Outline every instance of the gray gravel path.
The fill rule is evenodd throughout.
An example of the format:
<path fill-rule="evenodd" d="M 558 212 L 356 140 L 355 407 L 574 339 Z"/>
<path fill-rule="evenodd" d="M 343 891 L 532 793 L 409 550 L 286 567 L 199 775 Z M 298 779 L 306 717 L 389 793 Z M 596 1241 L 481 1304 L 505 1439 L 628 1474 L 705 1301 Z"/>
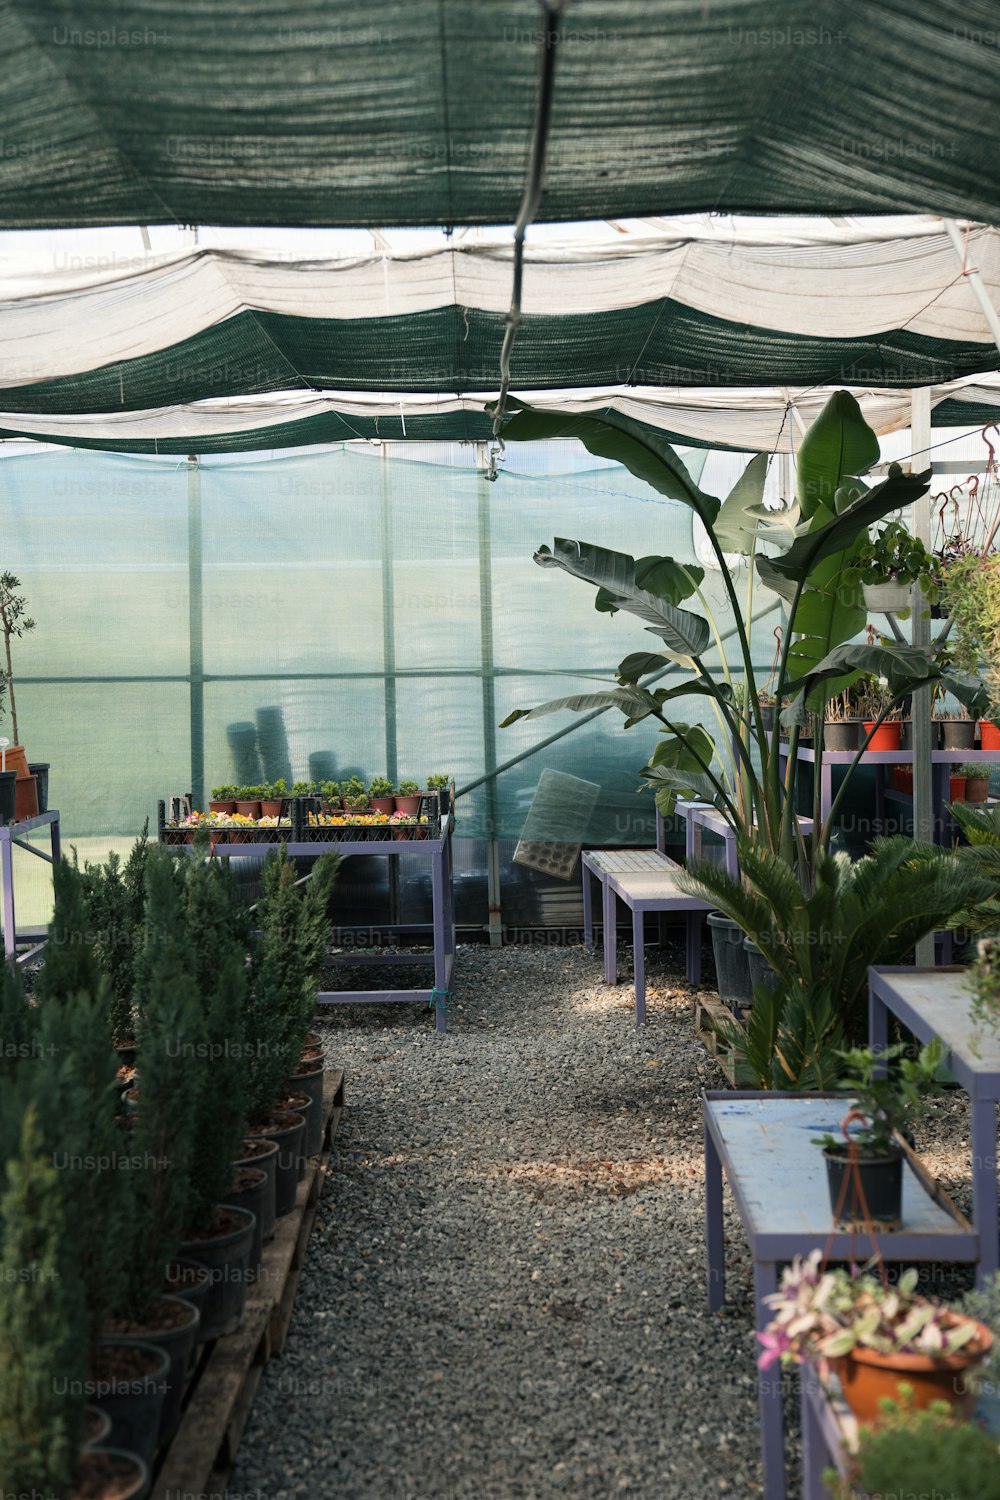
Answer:
<path fill-rule="evenodd" d="M 335 1009 L 324 1024 L 329 1062 L 347 1070 L 347 1102 L 331 1178 L 313 1236 L 285 1356 L 265 1373 L 230 1485 L 232 1495 L 390 1500 L 533 1500 L 576 1496 L 693 1500 L 761 1492 L 749 1264 L 739 1227 L 730 1217 L 727 1314 L 712 1318 L 705 1308 L 700 1089 L 721 1079 L 692 1031 L 691 990 L 676 981 L 670 954 L 650 965 L 650 1025 L 636 1033 L 628 984 L 609 991 L 600 981 L 599 960 L 579 950 L 536 946 L 460 948 L 448 1036 L 436 1037 L 429 1014 L 398 1007 Z"/>

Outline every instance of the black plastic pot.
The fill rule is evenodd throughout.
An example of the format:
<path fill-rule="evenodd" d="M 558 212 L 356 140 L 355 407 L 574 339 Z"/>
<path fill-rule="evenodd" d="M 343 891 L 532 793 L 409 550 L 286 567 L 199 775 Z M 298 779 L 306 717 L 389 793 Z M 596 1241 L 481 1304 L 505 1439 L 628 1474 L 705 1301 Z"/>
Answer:
<path fill-rule="evenodd" d="M 85 1483 L 92 1485 L 99 1481 L 104 1487 L 102 1492 L 115 1495 L 116 1500 L 141 1500 L 148 1492 L 151 1481 L 150 1467 L 134 1452 L 103 1445 L 99 1448 L 84 1449 L 81 1456 L 81 1471 L 79 1478 Z M 135 1479 L 130 1482 L 123 1475 L 123 1466 L 128 1466 L 134 1471 Z"/>
<path fill-rule="evenodd" d="M 0 771 L 0 825 L 6 825 L 14 823 L 16 819 L 16 790 L 17 774 L 16 770 Z"/>
<path fill-rule="evenodd" d="M 151 1467 L 156 1449 L 162 1410 L 166 1398 L 170 1359 L 165 1350 L 147 1340 L 112 1338 L 100 1339 L 98 1348 L 139 1350 L 148 1356 L 149 1370 L 143 1376 L 102 1383 L 96 1394 L 98 1403 L 111 1419 L 112 1427 L 108 1448 L 124 1449 L 140 1458 L 147 1466 Z"/>
<path fill-rule="evenodd" d="M 110 1438 L 112 1427 L 111 1419 L 104 1409 L 93 1404 L 87 1404 L 84 1408 L 84 1420 L 89 1423 L 92 1421 L 100 1424 L 89 1436 L 85 1435 L 82 1447 L 84 1451 L 104 1447 Z"/>
<path fill-rule="evenodd" d="M 168 1294 L 163 1299 L 184 1309 L 188 1315 L 184 1323 L 162 1329 L 148 1329 L 137 1335 L 116 1333 L 112 1336 L 116 1343 L 139 1344 L 149 1343 L 164 1351 L 170 1361 L 166 1378 L 166 1389 L 160 1415 L 157 1446 L 162 1446 L 171 1439 L 179 1423 L 181 1402 L 186 1375 L 194 1349 L 199 1341 L 200 1314 L 198 1308 L 186 1299 Z"/>
<path fill-rule="evenodd" d="M 310 1157 L 318 1154 L 322 1148 L 323 1136 L 323 1111 L 324 1069 L 321 1061 L 319 1067 L 307 1072 L 293 1074 L 286 1082 L 284 1090 L 285 1094 L 302 1094 L 308 1096 L 311 1102 L 311 1107 L 307 1115 L 303 1149 L 305 1157 Z"/>
<path fill-rule="evenodd" d="M 849 720 L 844 722 L 826 722 L 824 726 L 824 748 L 832 752 L 841 751 L 855 751 L 858 747 L 858 740 L 859 720 Z"/>
<path fill-rule="evenodd" d="M 752 1003 L 752 990 L 755 985 L 762 984 L 773 990 L 778 986 L 779 980 L 773 969 L 761 952 L 756 943 L 750 937 L 744 937 L 743 946 L 746 951 L 751 985 L 751 999 L 748 1003 Z"/>
<path fill-rule="evenodd" d="M 295 1124 L 267 1129 L 266 1138 L 275 1142 L 278 1147 L 275 1169 L 276 1201 L 275 1205 L 277 1217 L 286 1214 L 294 1208 L 299 1178 L 299 1161 L 301 1153 L 301 1145 L 305 1130 L 305 1120 L 304 1115 L 288 1111 L 287 1118 Z"/>
<path fill-rule="evenodd" d="M 900 728 L 900 750 L 912 750 L 912 719 L 905 718 L 901 721 Z"/>
<path fill-rule="evenodd" d="M 262 1168 L 250 1165 L 236 1169 L 238 1173 L 246 1172 L 255 1174 L 256 1182 L 239 1190 L 232 1190 L 226 1193 L 224 1205 L 248 1210 L 254 1215 L 255 1223 L 250 1256 L 248 1264 L 248 1274 L 255 1278 L 259 1275 L 263 1250 L 263 1233 L 262 1212 L 269 1185 L 267 1172 Z"/>
<path fill-rule="evenodd" d="M 261 1136 L 251 1138 L 258 1144 L 266 1145 L 269 1149 L 264 1153 L 243 1155 L 233 1162 L 234 1168 L 259 1167 L 265 1172 L 268 1180 L 262 1200 L 262 1215 L 261 1232 L 262 1244 L 266 1244 L 274 1237 L 276 1213 L 276 1178 L 278 1147 L 276 1143 Z"/>
<path fill-rule="evenodd" d="M 862 1229 L 869 1219 L 877 1232 L 887 1232 L 900 1229 L 901 1220 L 903 1151 L 900 1147 L 892 1157 L 858 1158 L 856 1174 L 849 1164 L 846 1144 L 834 1148 L 824 1147 L 831 1211 L 836 1217 L 845 1175 L 849 1178 L 841 1211 L 836 1220 L 838 1229 Z"/>
<path fill-rule="evenodd" d="M 164 1287 L 165 1293 L 180 1298 L 196 1308 L 199 1314 L 199 1322 L 195 1342 L 188 1359 L 187 1374 L 191 1373 L 195 1365 L 198 1347 L 204 1339 L 203 1326 L 204 1309 L 212 1284 L 210 1273 L 206 1267 L 193 1260 L 178 1256 L 168 1266 Z M 199 1279 L 193 1282 L 188 1278 L 175 1277 L 172 1273 L 179 1267 L 198 1273 Z"/>
<path fill-rule="evenodd" d="M 313 1113 L 313 1103 L 311 1098 L 301 1090 L 291 1089 L 287 1096 L 283 1096 L 280 1102 L 280 1109 L 302 1115 L 304 1123 L 304 1130 L 298 1147 L 297 1170 L 297 1180 L 301 1181 L 305 1174 L 305 1143 Z"/>
<path fill-rule="evenodd" d="M 940 721 L 941 737 L 941 748 L 947 750 L 962 750 L 974 748 L 975 724 L 972 720 L 945 720 Z"/>
<path fill-rule="evenodd" d="M 766 732 L 770 733 L 773 729 L 775 716 L 775 704 L 767 704 L 761 706 L 761 718 L 763 726 Z"/>
<path fill-rule="evenodd" d="M 48 811 L 48 780 L 50 763 L 29 763 L 29 773 L 36 776 L 36 786 L 39 815 Z"/>
<path fill-rule="evenodd" d="M 254 1215 L 245 1209 L 233 1208 L 226 1211 L 242 1220 L 241 1225 L 213 1238 L 184 1241 L 179 1249 L 182 1255 L 205 1266 L 210 1272 L 211 1286 L 205 1302 L 202 1323 L 202 1336 L 207 1341 L 233 1332 L 239 1327 L 243 1314 L 247 1285 L 250 1278 L 248 1269 L 254 1234 Z"/>
<path fill-rule="evenodd" d="M 744 933 L 738 925 L 720 912 L 710 912 L 706 918 L 711 932 L 720 999 L 731 1008 L 748 1006 L 752 1000 L 752 996 L 748 956 L 743 946 Z"/>

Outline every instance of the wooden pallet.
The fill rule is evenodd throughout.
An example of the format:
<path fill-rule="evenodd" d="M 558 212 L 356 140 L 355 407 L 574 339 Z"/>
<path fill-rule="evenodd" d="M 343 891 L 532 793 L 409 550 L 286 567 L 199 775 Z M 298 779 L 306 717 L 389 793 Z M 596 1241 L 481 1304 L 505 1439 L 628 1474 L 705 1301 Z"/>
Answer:
<path fill-rule="evenodd" d="M 719 1065 L 729 1082 L 736 1088 L 752 1088 L 756 1086 L 756 1080 L 744 1062 L 738 1059 L 721 1028 L 723 1023 L 743 1031 L 743 1027 L 729 1008 L 716 998 L 698 995 L 694 1002 L 694 1018 L 696 1035 Z"/>
<path fill-rule="evenodd" d="M 150 1500 L 175 1500 L 178 1495 L 195 1493 L 202 1500 L 224 1500 L 227 1478 L 247 1422 L 263 1371 L 271 1358 L 281 1357 L 332 1146 L 344 1104 L 344 1074 L 337 1070 L 327 1074 L 324 1084 L 324 1137 L 320 1155 L 307 1160 L 305 1175 L 299 1183 L 294 1210 L 277 1220 L 275 1237 L 264 1248 L 260 1277 L 247 1293 L 243 1323 L 235 1333 L 206 1345 L 185 1396 L 185 1405 L 180 1425 L 156 1472 Z"/>

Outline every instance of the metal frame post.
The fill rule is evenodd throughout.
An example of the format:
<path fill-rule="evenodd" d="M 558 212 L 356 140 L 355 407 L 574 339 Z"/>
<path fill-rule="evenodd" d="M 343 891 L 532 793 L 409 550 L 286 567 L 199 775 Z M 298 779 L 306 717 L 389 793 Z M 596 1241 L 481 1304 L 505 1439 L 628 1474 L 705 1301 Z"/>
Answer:
<path fill-rule="evenodd" d="M 203 627 L 203 569 L 201 481 L 198 455 L 190 455 L 187 460 L 188 476 L 188 561 L 189 617 L 190 784 L 194 807 L 205 807 L 205 729 Z"/>
<path fill-rule="evenodd" d="M 479 487 L 478 518 L 479 580 L 480 586 L 480 630 L 483 732 L 486 801 L 488 916 L 490 946 L 503 946 L 499 849 L 497 831 L 495 664 L 494 655 L 492 598 L 491 532 L 489 509 L 489 491 L 484 477 Z"/>
<path fill-rule="evenodd" d="M 934 799 L 932 753 L 932 689 L 928 686 L 914 692 L 912 699 L 913 771 L 914 783 L 914 836 L 925 843 L 934 840 Z M 911 469 L 919 472 L 930 460 L 931 422 L 931 392 L 928 386 L 911 391 Z M 930 501 L 928 492 L 913 506 L 912 533 L 930 547 Z M 930 644 L 930 623 L 925 611 L 915 608 L 912 613 L 912 643 L 926 651 Z M 919 941 L 916 948 L 917 965 L 931 966 L 934 961 L 934 937 L 932 932 Z"/>

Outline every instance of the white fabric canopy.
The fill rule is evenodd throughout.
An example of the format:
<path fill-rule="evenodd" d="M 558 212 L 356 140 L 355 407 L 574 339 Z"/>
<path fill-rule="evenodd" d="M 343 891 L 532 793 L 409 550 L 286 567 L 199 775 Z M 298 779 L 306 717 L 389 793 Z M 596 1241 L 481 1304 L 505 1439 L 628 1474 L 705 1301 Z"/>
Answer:
<path fill-rule="evenodd" d="M 782 220 L 743 231 L 741 221 L 695 219 L 661 226 L 653 220 L 638 233 L 591 240 L 544 238 L 528 249 L 522 310 L 527 314 L 575 315 L 627 308 L 668 298 L 686 308 L 743 326 L 751 325 L 811 338 L 852 339 L 904 328 L 911 334 L 964 343 L 992 343 L 986 321 L 939 220 L 876 221 L 864 239 L 856 225 L 822 224 L 812 232 L 785 233 Z M 163 350 L 246 311 L 331 319 L 402 317 L 454 305 L 503 314 L 509 308 L 512 252 L 506 235 L 405 253 L 310 260 L 231 248 L 183 249 L 144 258 L 114 257 L 111 267 L 70 263 L 39 272 L 37 263 L 0 259 L 0 309 L 4 338 L 0 361 L 0 386 L 22 386 L 96 369 Z M 1000 305 L 1000 235 L 991 227 L 976 227 L 968 238 L 968 263 L 977 266 L 993 302 Z"/>

